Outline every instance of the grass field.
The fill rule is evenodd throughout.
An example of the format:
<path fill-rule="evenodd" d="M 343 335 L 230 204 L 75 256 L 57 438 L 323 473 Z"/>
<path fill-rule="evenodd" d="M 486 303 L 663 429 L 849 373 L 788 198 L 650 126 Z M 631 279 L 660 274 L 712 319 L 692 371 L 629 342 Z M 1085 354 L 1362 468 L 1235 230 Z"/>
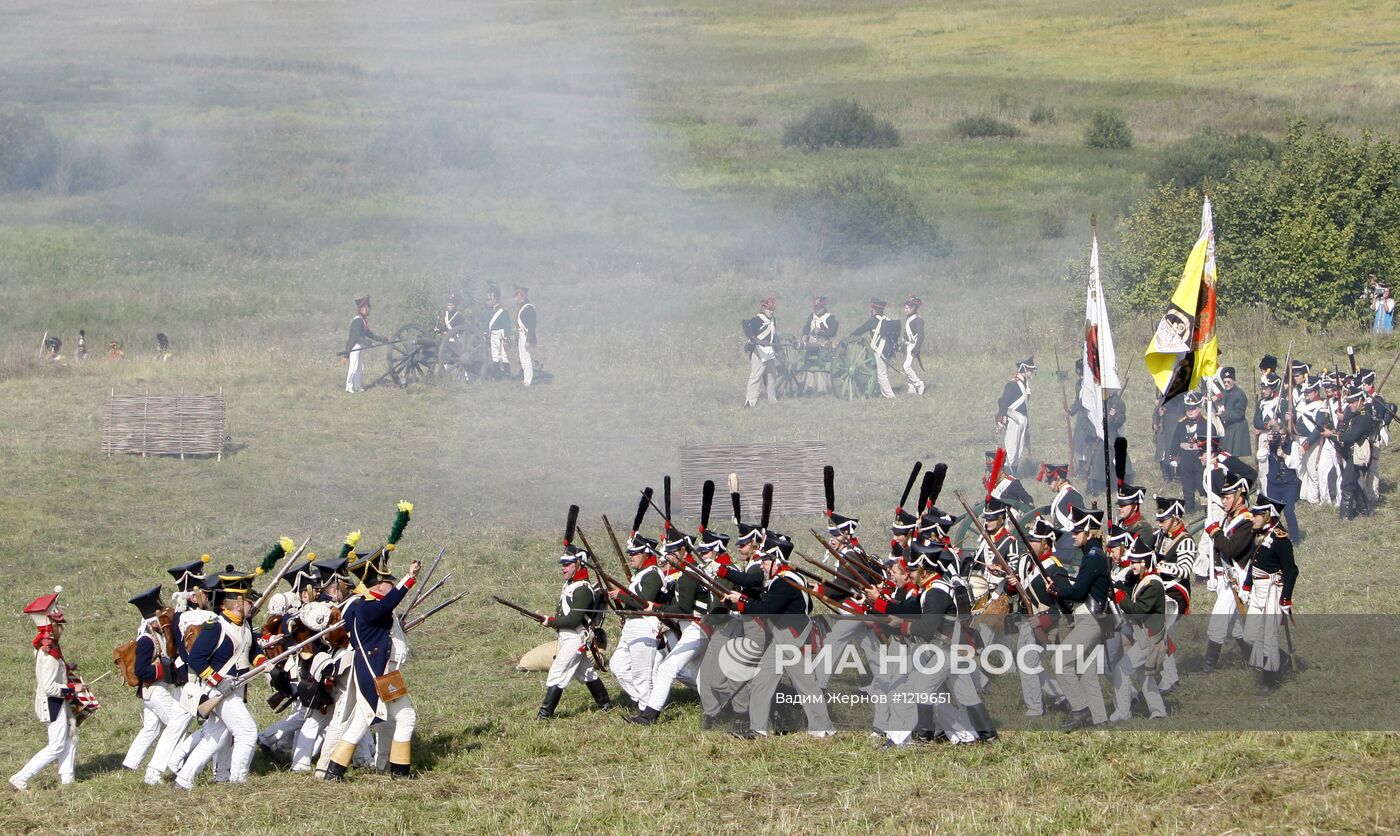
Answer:
<path fill-rule="evenodd" d="M 876 541 L 911 459 L 950 463 L 950 488 L 974 489 L 1000 389 L 1016 356 L 1037 352 L 1032 445 L 1042 459 L 1066 457 L 1052 352 L 1069 368 L 1076 353 L 1090 211 L 1109 245 L 1164 144 L 1209 127 L 1279 136 L 1292 116 L 1328 120 L 1345 130 L 1395 130 L 1397 10 L 1389 3 L 931 3 L 734 2 L 294 3 L 13 3 L 0 10 L 0 115 L 20 107 L 43 116 L 71 154 L 98 153 L 115 181 L 105 188 L 0 193 L 0 558 L 11 611 L 60 582 L 72 624 L 64 649 L 94 677 L 135 624 L 125 599 L 200 552 L 248 566 L 282 533 L 329 554 L 351 528 L 383 537 L 401 497 L 418 506 L 401 556 L 431 557 L 441 545 L 469 600 L 419 633 L 409 674 L 419 711 L 419 781 L 405 785 L 357 775 L 351 804 L 304 806 L 325 788 L 269 771 L 242 789 L 201 788 L 197 808 L 118 769 L 139 720 L 135 699 L 109 677 L 98 689 L 107 706 L 83 732 L 77 787 L 0 795 L 3 832 L 222 831 L 867 830 L 1394 830 L 1400 753 L 1394 734 L 1009 733 L 1001 746 L 878 754 L 864 737 L 772 740 L 757 746 L 697 732 L 699 711 L 687 692 L 661 726 L 642 730 L 585 710 L 581 693 L 567 692 L 560 722 L 534 724 L 543 679 L 513 672 L 513 660 L 548 634 L 485 601 L 494 592 L 544 610 L 557 595 L 554 554 L 567 503 L 578 502 L 596 545 L 599 513 L 625 518 L 638 488 L 677 470 L 681 442 L 824 438 L 838 474 L 838 497 Z M 810 292 L 828 293 L 846 331 L 862 318 L 865 298 L 918 292 L 928 301 L 930 396 L 894 402 L 793 401 L 744 412 L 739 320 L 760 296 L 778 293 L 782 330 L 797 330 Z M 487 280 L 531 286 L 553 385 L 381 388 L 349 399 L 336 360 L 355 295 L 373 293 L 377 331 L 427 320 L 449 287 L 479 298 Z M 823 173 L 875 169 L 906 186 L 943 231 L 947 251 L 926 261 L 839 268 L 808 260 L 782 218 L 784 193 Z M 1369 522 L 1343 525 L 1323 510 L 1303 509 L 1301 611 L 1393 613 L 1400 518 L 1388 500 Z M 222 463 L 104 458 L 98 448 L 106 392 L 213 391 L 228 394 L 230 449 Z M 1400 345 L 1344 330 L 1283 332 L 1258 312 L 1234 312 L 1221 323 L 1225 360 L 1246 372 L 1266 350 L 1330 365 L 1354 342 L 1364 365 L 1383 369 Z M 897 124 L 901 148 L 807 153 L 780 146 L 781 127 L 814 103 L 854 96 Z M 41 741 L 30 711 L 30 625 L 16 616 L 0 621 L 0 762 L 17 766 Z M 1151 324 L 1126 318 L 1114 322 L 1129 375 L 1130 431 L 1142 482 L 1160 488 L 1148 461 L 1150 392 L 1138 357 Z M 72 344 L 80 327 L 94 349 L 121 339 L 128 362 L 46 365 L 34 358 L 46 330 Z M 1137 137 L 1132 151 L 1094 152 L 1082 146 L 1084 116 L 1104 104 L 1123 109 Z M 956 140 L 949 125 L 969 114 L 994 114 L 1025 131 L 1015 140 Z M 170 334 L 177 356 L 167 365 L 147 360 L 156 330 Z M 1387 491 L 1398 481 L 1393 454 L 1381 464 Z M 1045 217 L 1063 219 L 1065 234 L 1046 236 Z"/>

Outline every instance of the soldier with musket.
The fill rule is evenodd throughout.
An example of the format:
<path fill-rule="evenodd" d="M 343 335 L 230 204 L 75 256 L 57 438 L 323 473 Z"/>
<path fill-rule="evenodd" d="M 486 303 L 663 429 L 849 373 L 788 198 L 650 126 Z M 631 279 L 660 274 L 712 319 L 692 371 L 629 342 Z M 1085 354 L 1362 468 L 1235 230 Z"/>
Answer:
<path fill-rule="evenodd" d="M 364 369 L 363 350 L 373 342 L 385 342 L 384 338 L 372 331 L 369 324 L 371 301 L 368 295 L 355 300 L 357 314 L 350 324 L 345 353 L 348 365 L 346 383 L 346 393 L 357 393 L 363 391 L 363 373 Z"/>
<path fill-rule="evenodd" d="M 416 723 L 416 712 L 393 658 L 393 634 L 396 623 L 395 609 L 415 583 L 421 564 L 413 560 L 403 580 L 396 578 L 387 569 L 387 551 L 381 550 L 348 567 L 348 571 L 360 580 L 365 589 L 361 601 L 344 613 L 345 628 L 354 652 L 353 686 L 355 690 L 355 710 L 348 726 L 331 755 L 325 774 L 328 780 L 343 780 L 358 745 L 373 724 L 388 721 L 393 724 L 392 741 L 387 763 L 389 774 L 395 778 L 411 778 L 411 742 Z"/>
<path fill-rule="evenodd" d="M 167 610 L 161 601 L 161 587 L 157 585 L 131 598 L 128 602 L 137 608 L 142 619 L 138 627 L 135 645 L 133 671 L 138 682 L 136 695 L 142 700 L 142 725 L 121 763 L 126 769 L 139 770 L 148 750 L 158 741 L 163 729 L 172 719 L 172 706 L 175 700 L 173 681 L 175 671 L 172 659 L 177 655 L 173 633 L 173 610 Z"/>
<path fill-rule="evenodd" d="M 1071 716 L 1063 726 L 1066 730 L 1103 725 L 1108 719 L 1100 683 L 1089 650 L 1101 643 L 1102 631 L 1098 618 L 1104 616 L 1111 583 L 1109 564 L 1100 541 L 1104 511 L 1070 507 L 1072 543 L 1082 554 L 1079 567 L 1072 584 L 1068 587 L 1059 585 L 1049 591 L 1059 601 L 1063 610 L 1071 614 L 1072 626 L 1064 636 L 1061 643 L 1081 649 L 1082 664 L 1077 660 L 1069 660 L 1069 667 L 1057 671 L 1056 675 L 1071 708 Z"/>
<path fill-rule="evenodd" d="M 571 682 L 578 681 L 584 684 L 601 710 L 610 711 L 615 707 L 593 661 L 595 650 L 591 645 L 593 628 L 600 619 L 602 606 L 606 600 L 601 590 L 590 584 L 588 567 L 589 553 L 571 543 L 576 508 L 571 510 L 571 519 L 563 551 L 558 560 L 564 583 L 555 613 L 543 620 L 542 625 L 556 630 L 558 644 L 546 681 L 545 696 L 537 715 L 541 721 L 553 718 L 564 690 Z"/>
<path fill-rule="evenodd" d="M 760 396 L 766 391 L 767 401 L 776 402 L 776 372 L 774 365 L 776 361 L 775 340 L 777 335 L 774 314 L 776 300 L 773 295 L 759 301 L 757 315 L 741 322 L 746 341 L 746 352 L 750 361 L 750 374 L 746 390 L 745 406 L 751 407 L 756 405 Z"/>
<path fill-rule="evenodd" d="M 880 397 L 893 400 L 894 396 L 888 374 L 889 362 L 898 346 L 902 327 L 900 321 L 886 316 L 885 312 L 887 304 L 885 300 L 873 297 L 870 301 L 870 316 L 865 323 L 855 330 L 846 338 L 847 342 L 853 341 L 865 334 L 869 334 L 869 346 L 874 357 L 877 381 Z"/>

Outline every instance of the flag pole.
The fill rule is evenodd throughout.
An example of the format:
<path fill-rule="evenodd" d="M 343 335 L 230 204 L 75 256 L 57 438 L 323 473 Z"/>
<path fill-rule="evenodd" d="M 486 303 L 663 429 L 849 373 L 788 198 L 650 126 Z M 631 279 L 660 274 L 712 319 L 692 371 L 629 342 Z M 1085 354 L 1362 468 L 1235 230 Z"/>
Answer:
<path fill-rule="evenodd" d="M 1101 413 L 1101 432 L 1103 444 L 1103 452 L 1105 479 L 1105 494 L 1106 498 L 1105 515 L 1107 522 L 1116 523 L 1116 487 L 1114 483 L 1111 456 L 1112 445 L 1110 439 L 1108 414 L 1109 408 L 1109 394 L 1105 379 L 1104 370 L 1100 367 L 1098 376 L 1102 404 Z M 1091 213 L 1091 233 L 1096 244 L 1096 213 Z"/>

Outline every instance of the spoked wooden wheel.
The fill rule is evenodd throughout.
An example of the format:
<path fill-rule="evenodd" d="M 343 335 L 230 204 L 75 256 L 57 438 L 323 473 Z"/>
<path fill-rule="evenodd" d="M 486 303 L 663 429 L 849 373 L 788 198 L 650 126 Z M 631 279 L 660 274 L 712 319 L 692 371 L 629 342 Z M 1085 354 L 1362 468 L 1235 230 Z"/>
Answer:
<path fill-rule="evenodd" d="M 874 357 L 868 346 L 861 344 L 843 344 L 838 347 L 833 362 L 833 387 L 838 397 L 849 400 L 873 397 L 877 386 Z"/>
<path fill-rule="evenodd" d="M 422 327 L 415 325 L 407 325 L 400 328 L 394 335 L 393 340 L 397 343 L 388 347 L 389 377 L 402 387 L 421 380 L 432 372 L 435 362 L 435 351 L 422 343 L 433 341 L 425 340 L 426 332 Z"/>

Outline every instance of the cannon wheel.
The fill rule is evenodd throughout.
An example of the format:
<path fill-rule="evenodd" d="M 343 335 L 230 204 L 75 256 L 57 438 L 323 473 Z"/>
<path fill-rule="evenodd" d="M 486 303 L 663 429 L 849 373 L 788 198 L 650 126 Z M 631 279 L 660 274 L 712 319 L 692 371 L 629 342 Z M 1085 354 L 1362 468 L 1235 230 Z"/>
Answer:
<path fill-rule="evenodd" d="M 487 351 L 485 334 L 478 332 L 465 337 L 465 348 L 454 357 L 445 358 L 443 368 L 449 379 L 459 381 L 474 380 L 481 375 L 483 361 Z"/>
<path fill-rule="evenodd" d="M 433 372 L 433 359 L 418 341 L 426 335 L 425 329 L 417 325 L 410 324 L 402 327 L 395 332 L 393 341 L 402 341 L 388 347 L 389 377 L 402 388 L 425 377 Z"/>
<path fill-rule="evenodd" d="M 800 373 L 799 369 L 801 353 L 797 346 L 796 338 L 791 335 L 780 335 L 775 342 L 775 357 L 774 364 L 775 388 L 779 398 L 794 398 L 800 393 Z"/>
<path fill-rule="evenodd" d="M 878 383 L 876 379 L 874 358 L 868 346 L 861 344 L 844 343 L 839 345 L 833 357 L 833 387 L 838 397 L 848 400 L 874 397 Z"/>

